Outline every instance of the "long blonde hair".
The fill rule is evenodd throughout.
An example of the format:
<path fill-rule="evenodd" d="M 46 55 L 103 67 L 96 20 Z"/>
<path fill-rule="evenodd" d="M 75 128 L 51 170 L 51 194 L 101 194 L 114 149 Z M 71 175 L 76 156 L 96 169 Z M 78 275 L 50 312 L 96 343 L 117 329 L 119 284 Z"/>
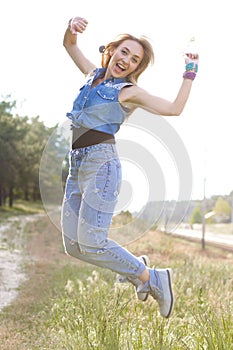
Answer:
<path fill-rule="evenodd" d="M 100 50 L 102 53 L 102 59 L 101 63 L 103 68 L 107 68 L 108 65 L 111 58 L 110 51 L 113 49 L 117 48 L 122 43 L 126 40 L 132 40 L 137 42 L 142 46 L 144 53 L 142 61 L 140 63 L 134 72 L 131 73 L 127 78 L 127 80 L 133 83 L 136 83 L 139 77 L 143 71 L 147 68 L 150 63 L 153 64 L 154 62 L 154 54 L 152 46 L 148 40 L 145 36 L 140 36 L 142 37 L 138 38 L 130 34 L 122 34 L 116 37 L 116 39 L 105 46 L 106 47 L 101 47 Z"/>

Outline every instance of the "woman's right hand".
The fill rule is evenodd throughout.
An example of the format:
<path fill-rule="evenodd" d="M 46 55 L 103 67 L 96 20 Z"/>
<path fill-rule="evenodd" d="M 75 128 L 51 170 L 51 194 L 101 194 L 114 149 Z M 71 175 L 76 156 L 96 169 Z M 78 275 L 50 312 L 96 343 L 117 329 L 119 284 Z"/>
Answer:
<path fill-rule="evenodd" d="M 85 18 L 79 17 L 73 17 L 69 22 L 69 28 L 72 34 L 83 33 L 84 30 L 86 29 L 88 22 Z"/>
<path fill-rule="evenodd" d="M 64 35 L 63 44 L 68 53 L 74 62 L 80 70 L 86 76 L 96 68 L 96 66 L 84 55 L 80 49 L 77 44 L 77 34 L 79 33 L 83 33 L 87 26 L 88 22 L 85 18 L 81 17 L 74 17 L 72 18 L 71 18 L 68 24 L 68 28 L 66 30 Z"/>

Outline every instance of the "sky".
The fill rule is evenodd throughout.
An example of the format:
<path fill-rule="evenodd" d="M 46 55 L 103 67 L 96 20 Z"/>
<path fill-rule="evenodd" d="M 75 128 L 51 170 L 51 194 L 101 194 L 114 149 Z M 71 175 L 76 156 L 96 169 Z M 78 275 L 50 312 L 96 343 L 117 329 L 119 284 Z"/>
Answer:
<path fill-rule="evenodd" d="M 49 126 L 64 122 L 66 113 L 72 108 L 72 104 L 84 79 L 67 54 L 62 44 L 64 32 L 69 19 L 74 16 L 84 16 L 89 22 L 86 32 L 79 36 L 79 44 L 88 58 L 98 66 L 101 62 L 98 47 L 112 40 L 117 34 L 128 32 L 137 36 L 146 35 L 152 43 L 155 53 L 155 63 L 145 71 L 137 83 L 152 94 L 171 100 L 175 98 L 181 84 L 184 67 L 184 53 L 188 50 L 197 51 L 200 56 L 198 76 L 194 82 L 189 100 L 181 116 L 177 117 L 163 117 L 182 141 L 190 159 L 193 177 L 192 199 L 203 199 L 205 183 L 205 194 L 208 198 L 213 195 L 228 195 L 233 189 L 233 168 L 231 159 L 232 145 L 232 91 L 231 86 L 233 71 L 231 66 L 232 56 L 232 33 L 231 0 L 194 2 L 167 0 L 159 1 L 149 0 L 142 3 L 120 0 L 116 2 L 87 0 L 80 2 L 71 0 L 61 1 L 50 0 L 45 2 L 26 0 L 8 0 L 2 2 L 0 17 L 1 57 L 0 58 L 0 96 L 10 95 L 17 101 L 17 111 L 19 115 L 33 117 L 39 115 L 42 121 Z M 125 183 L 130 183 L 135 199 L 133 206 L 138 207 L 148 199 L 148 187 L 146 174 L 135 162 L 123 161 L 128 167 L 124 177 Z M 171 160 L 171 153 L 165 146 L 158 157 L 168 190 L 168 197 L 172 198 L 178 194 L 174 192 L 178 182 L 175 162 L 169 167 Z M 162 146 L 154 136 L 156 144 L 146 145 L 148 139 L 148 130 L 137 135 L 138 129 L 134 138 L 143 147 L 148 147 L 151 152 L 154 146 L 158 151 Z M 126 139 L 135 133 L 129 125 L 123 126 L 117 137 Z M 189 44 L 191 38 L 195 38 L 194 44 Z M 147 116 L 150 120 L 153 124 L 153 115 Z"/>

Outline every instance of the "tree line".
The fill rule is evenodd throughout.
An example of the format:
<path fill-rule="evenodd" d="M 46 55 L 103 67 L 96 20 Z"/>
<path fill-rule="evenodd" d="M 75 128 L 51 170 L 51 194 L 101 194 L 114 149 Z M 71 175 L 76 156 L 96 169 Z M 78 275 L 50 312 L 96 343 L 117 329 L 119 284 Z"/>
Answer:
<path fill-rule="evenodd" d="M 196 202 L 196 204 L 192 211 L 190 216 L 189 221 L 191 225 L 195 223 L 203 223 L 203 215 L 205 215 L 205 219 L 206 223 L 231 223 L 233 220 L 233 210 L 232 206 L 233 204 L 233 191 L 228 195 L 220 196 L 213 196 L 210 198 L 205 199 L 205 203 L 202 201 Z M 205 213 L 202 212 L 205 208 Z M 204 204 L 204 208 L 203 207 Z"/>
<path fill-rule="evenodd" d="M 56 126 L 48 127 L 40 120 L 39 116 L 31 118 L 24 116 L 12 115 L 16 105 L 16 101 L 10 101 L 6 98 L 0 102 L 0 206 L 9 205 L 11 208 L 15 199 L 33 200 L 35 201 L 41 199 L 39 183 L 39 170 L 41 157 L 45 146 L 51 134 L 55 132 Z M 58 157 L 64 144 L 59 135 L 57 137 L 56 147 L 53 150 L 53 159 Z"/>

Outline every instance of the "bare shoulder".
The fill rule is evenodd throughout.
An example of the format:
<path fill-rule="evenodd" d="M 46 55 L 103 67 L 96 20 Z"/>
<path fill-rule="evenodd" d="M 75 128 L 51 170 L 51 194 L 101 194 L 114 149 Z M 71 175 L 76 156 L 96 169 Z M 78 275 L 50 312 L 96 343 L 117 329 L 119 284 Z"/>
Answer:
<path fill-rule="evenodd" d="M 119 102 L 123 104 L 126 103 L 140 103 L 143 98 L 147 92 L 143 89 L 136 85 L 131 86 L 127 87 L 126 87 L 121 90 L 119 96 Z"/>

